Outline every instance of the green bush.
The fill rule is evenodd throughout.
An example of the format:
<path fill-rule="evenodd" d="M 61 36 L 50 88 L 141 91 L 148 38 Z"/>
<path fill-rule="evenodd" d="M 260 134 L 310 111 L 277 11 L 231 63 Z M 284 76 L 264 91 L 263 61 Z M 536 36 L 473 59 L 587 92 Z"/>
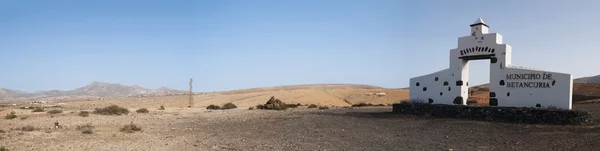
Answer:
<path fill-rule="evenodd" d="M 142 108 L 137 110 L 136 109 L 136 113 L 149 113 L 149 110 L 145 109 L 147 108 Z"/>
<path fill-rule="evenodd" d="M 55 109 L 47 111 L 48 114 L 59 114 L 63 112 L 62 110 Z"/>
<path fill-rule="evenodd" d="M 223 110 L 232 109 L 238 108 L 237 107 L 235 104 L 231 103 L 227 103 L 223 105 L 224 106 L 220 108 Z"/>
<path fill-rule="evenodd" d="M 8 120 L 13 119 L 18 117 L 14 114 L 8 114 L 3 118 L 6 119 L 10 119 Z"/>
<path fill-rule="evenodd" d="M 307 107 L 310 108 L 317 108 L 318 106 L 314 104 L 311 104 Z"/>
<path fill-rule="evenodd" d="M 218 110 L 222 107 L 215 105 L 212 104 L 208 106 L 207 105 L 206 109 L 211 110 Z"/>
<path fill-rule="evenodd" d="M 94 112 L 93 112 L 94 114 L 107 115 L 119 115 L 128 114 L 129 112 L 129 110 L 125 108 L 117 106 L 118 105 L 113 105 L 103 108 L 96 108 Z"/>
<path fill-rule="evenodd" d="M 131 123 L 126 125 L 119 130 L 122 132 L 129 133 L 133 133 L 137 131 L 141 131 L 142 129 L 143 128 L 139 127 L 131 122 Z"/>
<path fill-rule="evenodd" d="M 89 116 L 89 112 L 87 111 L 80 111 L 78 115 L 84 117 L 88 117 Z"/>
<path fill-rule="evenodd" d="M 37 107 L 33 109 L 32 112 L 45 112 L 45 110 L 44 109 L 40 107 Z"/>

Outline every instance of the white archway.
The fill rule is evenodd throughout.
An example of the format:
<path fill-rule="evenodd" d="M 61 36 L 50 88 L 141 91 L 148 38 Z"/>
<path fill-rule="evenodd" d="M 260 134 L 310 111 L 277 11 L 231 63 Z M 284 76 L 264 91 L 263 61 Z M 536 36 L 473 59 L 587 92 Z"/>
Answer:
<path fill-rule="evenodd" d="M 466 100 L 468 97 L 468 81 L 469 71 L 468 60 L 486 59 L 490 60 L 490 106 L 545 107 L 552 106 L 565 109 L 571 109 L 572 105 L 572 78 L 570 74 L 560 73 L 515 66 L 511 64 L 511 46 L 502 43 L 502 36 L 497 33 L 488 33 L 489 26 L 480 18 L 474 23 L 470 25 L 471 31 L 469 36 L 460 37 L 458 40 L 458 47 L 450 50 L 450 67 L 446 69 L 430 74 L 410 79 L 410 100 L 421 100 L 426 102 L 444 104 L 459 104 L 466 105 Z"/>

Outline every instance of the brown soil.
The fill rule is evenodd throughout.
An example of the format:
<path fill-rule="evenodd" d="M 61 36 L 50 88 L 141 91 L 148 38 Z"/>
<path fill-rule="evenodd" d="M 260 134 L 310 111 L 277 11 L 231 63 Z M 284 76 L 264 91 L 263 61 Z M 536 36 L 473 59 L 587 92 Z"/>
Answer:
<path fill-rule="evenodd" d="M 327 110 L 309 109 L 302 107 L 284 111 L 250 110 L 242 109 L 211 111 L 199 108 L 186 109 L 168 108 L 163 111 L 152 110 L 148 113 L 131 113 L 125 116 L 108 116 L 92 114 L 88 117 L 81 117 L 68 111 L 54 116 L 17 110 L 17 115 L 25 114 L 30 117 L 26 119 L 1 120 L 0 127 L 7 133 L 1 133 L 0 145 L 12 150 L 446 150 L 450 149 L 461 150 L 594 150 L 600 147 L 600 126 L 566 126 L 514 124 L 411 116 L 391 114 L 391 107 L 334 108 Z M 576 104 L 575 108 L 589 111 L 596 115 L 600 115 L 600 104 Z M 141 132 L 128 133 L 120 132 L 120 128 L 132 122 L 142 128 Z M 83 134 L 76 127 L 87 124 L 95 126 L 94 134 Z M 26 125 L 32 125 L 37 129 L 31 132 L 15 130 Z M 63 128 L 57 129 L 49 128 L 58 120 Z"/>
<path fill-rule="evenodd" d="M 325 110 L 309 109 L 305 106 L 283 111 L 257 110 L 247 110 L 247 107 L 265 103 L 272 95 L 287 103 L 316 104 L 320 106 L 346 106 L 361 102 L 377 104 L 395 103 L 408 97 L 408 89 L 352 88 L 336 85 L 328 88 L 310 86 L 279 88 L 243 91 L 232 91 L 228 93 L 212 93 L 195 96 L 196 107 L 187 109 L 187 96 L 107 98 L 100 100 L 66 102 L 63 113 L 51 115 L 43 112 L 33 112 L 12 107 L 0 108 L 0 116 L 15 111 L 18 118 L 10 120 L 0 119 L 0 137 L 0 145 L 12 150 L 446 150 L 450 149 L 463 150 L 594 150 L 600 147 L 600 126 L 563 126 L 514 124 L 411 116 L 391 114 L 391 107 L 357 107 L 351 108 L 335 107 Z M 114 104 L 130 109 L 129 115 L 114 116 L 91 114 L 87 117 L 78 116 L 78 111 L 104 107 Z M 600 123 L 600 104 L 575 104 L 573 108 L 592 112 L 595 119 Z M 221 105 L 232 101 L 239 109 L 209 111 L 203 108 L 210 104 Z M 142 130 L 131 133 L 120 132 L 122 127 L 132 122 Z M 82 130 L 77 128 L 88 124 L 94 127 L 92 134 L 82 134 Z M 379 97 L 365 93 L 387 92 L 387 96 Z M 132 112 L 140 108 L 147 108 L 150 113 L 138 113 Z M 26 126 L 34 126 L 34 131 L 23 131 L 18 129 Z M 55 122 L 59 122 L 62 128 L 53 128 Z M 162 105 L 166 106 L 166 110 L 157 110 Z M 475 95 L 487 94 L 484 92 L 476 92 Z"/>
<path fill-rule="evenodd" d="M 409 90 L 405 89 L 385 89 L 376 87 L 360 85 L 343 85 L 311 85 L 289 86 L 262 88 L 210 93 L 194 96 L 195 106 L 200 107 L 205 107 L 212 104 L 219 106 L 230 102 L 235 104 L 241 108 L 245 108 L 263 104 L 272 96 L 274 96 L 284 102 L 290 104 L 315 104 L 321 106 L 349 106 L 362 102 L 376 104 L 388 104 L 397 103 L 408 98 Z M 188 106 L 188 96 L 184 95 L 176 96 L 146 97 L 103 98 L 102 100 L 93 100 L 69 101 L 66 106 L 81 109 L 85 109 L 90 110 L 95 108 L 102 107 L 112 104 L 136 108 L 156 108 L 163 104 L 166 107 L 177 107 L 179 108 Z M 383 96 L 367 95 L 371 93 L 378 93 L 383 91 L 387 96 Z"/>

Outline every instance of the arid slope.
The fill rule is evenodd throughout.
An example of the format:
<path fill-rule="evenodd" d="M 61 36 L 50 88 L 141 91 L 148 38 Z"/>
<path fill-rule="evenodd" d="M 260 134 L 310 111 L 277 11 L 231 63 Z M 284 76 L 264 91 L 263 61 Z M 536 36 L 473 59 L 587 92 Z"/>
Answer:
<path fill-rule="evenodd" d="M 385 105 L 399 102 L 408 99 L 408 89 L 387 89 L 373 86 L 363 85 L 339 84 L 321 84 L 319 85 L 307 85 L 285 86 L 247 89 L 221 92 L 196 94 L 194 100 L 196 107 L 205 107 L 211 104 L 220 105 L 231 102 L 240 107 L 249 107 L 265 103 L 272 95 L 286 103 L 314 104 L 324 106 L 350 106 L 354 104 L 363 102 L 368 103 Z M 177 95 L 175 96 L 143 97 L 128 97 L 104 98 L 100 100 L 82 101 L 75 101 L 67 103 L 67 106 L 71 106 L 83 109 L 91 109 L 111 104 L 117 104 L 132 107 L 140 107 L 155 108 L 163 105 L 166 107 L 186 107 L 188 102 L 188 95 Z M 381 96 L 371 95 L 375 93 L 386 93 L 386 96 Z"/>

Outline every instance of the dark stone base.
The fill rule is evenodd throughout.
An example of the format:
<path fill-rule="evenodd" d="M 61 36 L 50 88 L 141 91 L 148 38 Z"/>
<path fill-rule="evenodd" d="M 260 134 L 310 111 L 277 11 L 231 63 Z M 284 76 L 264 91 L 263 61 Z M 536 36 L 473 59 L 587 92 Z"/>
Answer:
<path fill-rule="evenodd" d="M 538 124 L 572 125 L 587 125 L 594 124 L 591 116 L 588 112 L 575 110 L 562 110 L 558 109 L 550 110 L 532 108 L 518 107 L 492 107 L 488 106 L 482 107 L 458 105 L 432 104 L 422 103 L 404 102 L 397 104 L 393 104 L 393 112 L 396 113 L 412 115 L 424 115 L 447 118 L 454 118 L 485 121 L 494 121 L 515 123 Z"/>

